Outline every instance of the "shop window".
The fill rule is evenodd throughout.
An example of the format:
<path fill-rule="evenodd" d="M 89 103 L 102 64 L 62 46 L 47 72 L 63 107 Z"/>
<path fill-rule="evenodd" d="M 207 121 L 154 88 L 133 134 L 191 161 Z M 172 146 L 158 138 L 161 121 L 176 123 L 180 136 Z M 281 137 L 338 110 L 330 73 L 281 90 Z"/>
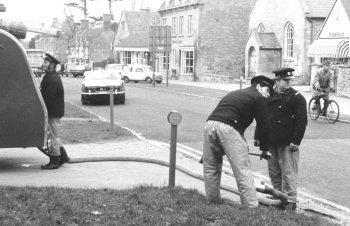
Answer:
<path fill-rule="evenodd" d="M 129 51 L 124 51 L 123 54 L 123 63 L 126 65 L 131 64 L 131 52 Z"/>
<path fill-rule="evenodd" d="M 182 51 L 181 72 L 185 74 L 193 74 L 194 70 L 194 52 L 192 51 Z"/>
<path fill-rule="evenodd" d="M 285 42 L 284 49 L 284 54 L 285 58 L 289 58 L 289 59 L 294 57 L 294 28 L 292 24 L 290 23 L 288 23 L 285 28 L 285 39 L 284 44 Z"/>
<path fill-rule="evenodd" d="M 169 57 L 167 60 L 167 56 L 168 56 L 170 55 L 166 53 L 162 53 L 161 58 L 161 64 L 162 62 L 161 66 L 161 70 L 167 70 L 169 67 L 167 67 L 167 65 L 169 66 Z"/>

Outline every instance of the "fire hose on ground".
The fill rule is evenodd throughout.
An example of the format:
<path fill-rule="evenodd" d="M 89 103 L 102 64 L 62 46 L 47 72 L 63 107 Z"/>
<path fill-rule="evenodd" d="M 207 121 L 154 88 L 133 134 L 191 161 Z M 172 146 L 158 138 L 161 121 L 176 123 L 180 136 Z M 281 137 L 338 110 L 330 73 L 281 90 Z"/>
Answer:
<path fill-rule="evenodd" d="M 114 161 L 129 162 L 136 162 L 149 163 L 161 165 L 165 166 L 170 167 L 169 162 L 163 160 L 147 158 L 135 157 L 92 157 L 88 158 L 75 158 L 70 160 L 69 163 L 73 164 L 77 163 L 94 162 Z M 270 206 L 276 206 L 283 202 L 287 202 L 287 196 L 283 193 L 265 184 L 262 184 L 255 187 L 258 192 L 268 194 L 281 200 L 271 200 L 267 198 L 262 197 L 258 197 L 259 202 L 263 205 Z M 182 172 L 191 177 L 204 181 L 203 175 L 194 172 L 180 165 L 176 165 L 176 169 Z M 221 185 L 221 189 L 233 193 L 240 195 L 238 189 L 225 185 Z"/>

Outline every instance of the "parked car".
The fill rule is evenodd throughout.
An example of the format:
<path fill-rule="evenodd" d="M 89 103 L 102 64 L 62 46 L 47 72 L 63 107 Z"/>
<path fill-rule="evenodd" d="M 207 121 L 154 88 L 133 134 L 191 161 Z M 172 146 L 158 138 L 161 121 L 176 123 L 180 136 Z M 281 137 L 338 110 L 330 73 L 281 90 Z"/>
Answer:
<path fill-rule="evenodd" d="M 66 69 L 66 73 L 65 73 L 67 77 L 70 74 L 74 75 L 72 76 L 74 77 L 83 76 L 85 71 L 89 71 L 91 69 L 88 66 L 84 65 L 76 65 L 68 64 Z"/>
<path fill-rule="evenodd" d="M 145 65 L 140 65 L 130 64 L 126 66 L 125 65 L 122 75 L 123 80 L 127 83 L 130 81 L 138 82 L 139 81 L 144 81 L 150 83 L 152 82 L 153 75 L 153 71 L 151 66 Z M 163 79 L 163 75 L 159 72 L 155 72 L 155 82 L 160 83 L 161 83 Z"/>
<path fill-rule="evenodd" d="M 83 105 L 94 102 L 99 102 L 103 101 L 108 103 L 110 99 L 110 91 L 112 87 L 113 93 L 114 103 L 118 103 L 125 104 L 125 86 L 124 82 L 121 78 L 121 75 L 112 71 L 106 70 L 96 70 L 94 71 L 86 71 L 84 74 L 84 79 L 82 83 L 81 92 L 81 101 Z"/>
<path fill-rule="evenodd" d="M 119 74 L 121 74 L 123 70 L 124 66 L 123 64 L 107 64 L 105 68 L 107 70 L 113 71 Z M 123 80 L 123 77 L 122 78 Z"/>

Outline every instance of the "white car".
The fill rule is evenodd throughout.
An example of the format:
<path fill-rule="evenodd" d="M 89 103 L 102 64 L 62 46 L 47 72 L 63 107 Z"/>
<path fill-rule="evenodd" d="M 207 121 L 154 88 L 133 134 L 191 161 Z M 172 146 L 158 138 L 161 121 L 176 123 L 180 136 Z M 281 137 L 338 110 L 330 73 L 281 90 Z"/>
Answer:
<path fill-rule="evenodd" d="M 109 102 L 110 98 L 110 91 L 112 87 L 113 93 L 114 103 L 118 103 L 125 104 L 125 86 L 124 82 L 121 78 L 120 74 L 113 71 L 107 70 L 97 70 L 95 71 L 86 71 L 84 74 L 84 79 L 82 83 L 81 92 L 81 101 L 83 105 L 97 101 L 105 101 Z"/>
<path fill-rule="evenodd" d="M 131 64 L 126 66 L 125 65 L 122 75 L 123 80 L 127 83 L 130 81 L 136 81 L 134 82 L 143 81 L 150 83 L 152 82 L 153 75 L 153 71 L 151 66 L 145 65 L 135 65 Z M 162 82 L 163 78 L 163 74 L 159 72 L 155 72 L 155 82 L 160 83 Z"/>

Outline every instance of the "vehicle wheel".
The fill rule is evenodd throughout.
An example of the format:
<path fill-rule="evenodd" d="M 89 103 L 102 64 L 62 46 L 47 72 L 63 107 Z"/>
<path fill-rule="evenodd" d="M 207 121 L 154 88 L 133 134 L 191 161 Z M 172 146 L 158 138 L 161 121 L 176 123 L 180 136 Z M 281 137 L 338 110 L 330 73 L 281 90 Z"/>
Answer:
<path fill-rule="evenodd" d="M 146 77 L 145 80 L 146 83 L 152 83 L 152 79 L 150 77 Z"/>
<path fill-rule="evenodd" d="M 330 100 L 329 103 L 327 110 L 327 117 L 326 115 L 328 122 L 333 124 L 338 120 L 340 112 L 339 113 L 339 108 L 338 104 L 334 100 Z"/>
<path fill-rule="evenodd" d="M 129 83 L 130 80 L 129 79 L 127 76 L 124 76 L 123 79 L 125 83 Z"/>
<path fill-rule="evenodd" d="M 309 102 L 308 108 L 309 112 L 309 115 L 312 120 L 317 120 L 320 114 L 321 110 L 320 103 L 318 102 L 316 102 L 316 98 L 311 98 Z"/>
<path fill-rule="evenodd" d="M 81 97 L 81 101 L 82 105 L 87 105 L 88 103 L 85 99 L 85 97 L 84 99 L 82 95 Z"/>
<path fill-rule="evenodd" d="M 78 76 L 75 74 L 73 74 L 73 77 L 76 78 Z"/>
<path fill-rule="evenodd" d="M 138 83 L 138 81 L 134 81 L 134 83 Z"/>
<path fill-rule="evenodd" d="M 162 83 L 162 80 L 158 81 L 155 81 L 159 84 Z"/>

